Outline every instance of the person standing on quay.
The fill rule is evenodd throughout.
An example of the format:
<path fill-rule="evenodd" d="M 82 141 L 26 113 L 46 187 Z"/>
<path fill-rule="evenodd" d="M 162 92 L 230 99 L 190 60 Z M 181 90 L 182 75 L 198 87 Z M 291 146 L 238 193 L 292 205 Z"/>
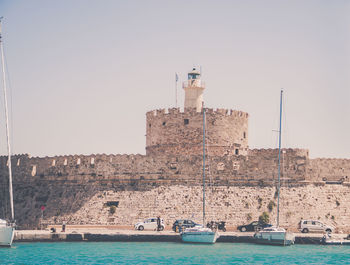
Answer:
<path fill-rule="evenodd" d="M 62 231 L 60 232 L 65 232 L 66 228 L 66 223 L 67 222 L 63 221 L 62 226 Z"/>
<path fill-rule="evenodd" d="M 157 218 L 157 231 L 161 231 L 161 220 L 159 215 Z"/>

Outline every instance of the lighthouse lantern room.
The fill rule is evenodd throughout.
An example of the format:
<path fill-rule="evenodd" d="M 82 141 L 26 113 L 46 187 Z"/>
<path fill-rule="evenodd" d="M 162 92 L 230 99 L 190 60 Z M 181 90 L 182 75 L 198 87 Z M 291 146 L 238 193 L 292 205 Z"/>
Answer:
<path fill-rule="evenodd" d="M 188 80 L 184 82 L 183 83 L 183 88 L 185 91 L 185 101 L 184 105 L 185 109 L 188 108 L 195 108 L 197 112 L 200 112 L 202 108 L 203 100 L 203 92 L 205 88 L 205 84 L 204 83 L 201 79 L 201 73 L 194 67 L 191 72 L 188 73 Z"/>

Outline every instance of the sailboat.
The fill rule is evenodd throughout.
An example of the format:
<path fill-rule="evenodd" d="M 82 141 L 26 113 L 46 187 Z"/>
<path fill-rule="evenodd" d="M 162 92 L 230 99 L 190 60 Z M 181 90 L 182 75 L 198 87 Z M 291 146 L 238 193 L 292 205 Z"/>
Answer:
<path fill-rule="evenodd" d="M 210 244 L 215 243 L 219 235 L 217 231 L 210 228 L 206 228 L 205 225 L 205 109 L 203 105 L 203 161 L 203 225 L 201 226 L 196 226 L 192 228 L 186 228 L 181 234 L 181 238 L 183 242 L 194 243 L 208 243 Z"/>
<path fill-rule="evenodd" d="M 278 163 L 278 183 L 277 190 L 278 194 L 277 209 L 277 226 L 267 227 L 260 231 L 254 234 L 255 242 L 259 244 L 279 245 L 284 246 L 288 246 L 294 244 L 295 238 L 294 234 L 288 232 L 283 228 L 279 227 L 279 212 L 280 190 L 280 176 L 281 146 L 281 139 L 282 117 L 282 108 L 283 90 L 281 90 L 280 99 L 280 110 L 279 133 L 279 140 Z"/>
<path fill-rule="evenodd" d="M 3 82 L 3 89 L 5 105 L 6 124 L 7 142 L 8 159 L 9 179 L 9 194 L 10 198 L 11 216 L 11 220 L 7 221 L 0 218 L 0 246 L 5 246 L 10 247 L 12 244 L 15 229 L 14 216 L 13 196 L 12 183 L 12 179 L 11 156 L 11 152 L 9 136 L 8 115 L 7 101 L 6 80 L 5 69 L 4 54 L 2 42 L 2 30 L 1 23 L 2 17 L 0 17 L 0 40 L 1 60 L 2 64 Z"/>

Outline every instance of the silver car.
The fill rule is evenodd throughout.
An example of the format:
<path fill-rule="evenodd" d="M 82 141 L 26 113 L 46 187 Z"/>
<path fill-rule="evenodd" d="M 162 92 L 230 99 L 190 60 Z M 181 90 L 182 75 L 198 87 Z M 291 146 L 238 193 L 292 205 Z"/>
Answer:
<path fill-rule="evenodd" d="M 333 226 L 327 225 L 319 221 L 313 220 L 301 220 L 299 224 L 299 229 L 302 233 L 315 232 L 323 233 L 325 232 L 330 233 L 334 232 L 335 228 Z"/>

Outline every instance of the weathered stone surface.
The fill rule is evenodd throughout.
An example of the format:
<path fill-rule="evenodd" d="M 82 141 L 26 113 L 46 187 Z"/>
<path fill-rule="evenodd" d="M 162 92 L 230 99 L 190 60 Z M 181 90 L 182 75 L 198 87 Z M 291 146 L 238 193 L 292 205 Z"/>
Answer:
<path fill-rule="evenodd" d="M 175 109 L 150 111 L 146 115 L 146 155 L 201 155 L 203 148 L 203 112 L 197 112 L 196 109 L 186 109 L 181 113 L 179 109 Z M 236 154 L 247 155 L 248 149 L 248 113 L 234 110 L 219 109 L 215 110 L 211 109 L 206 109 L 206 143 L 209 147 L 209 153 L 214 156 L 234 155 Z"/>
<path fill-rule="evenodd" d="M 101 155 L 31 158 L 27 155 L 13 156 L 15 211 L 17 222 L 21 228 L 32 228 L 38 226 L 41 215 L 40 206 L 46 205 L 45 220 L 51 223 L 59 223 L 65 220 L 75 224 L 123 224 L 131 225 L 140 219 L 161 214 L 169 225 L 177 218 L 195 218 L 200 221 L 201 209 L 202 156 L 153 156 L 131 155 Z M 285 149 L 282 170 L 282 198 L 281 202 L 282 220 L 286 220 L 284 224 L 294 229 L 301 217 L 317 219 L 331 222 L 345 230 L 349 219 L 349 184 L 346 177 L 349 173 L 350 164 L 348 159 L 309 159 L 307 150 L 297 149 Z M 249 150 L 248 156 L 213 156 L 207 159 L 207 183 L 210 187 L 207 194 L 208 219 L 225 220 L 231 225 L 237 225 L 248 221 L 247 216 L 256 219 L 274 195 L 277 176 L 277 149 Z M 6 157 L 0 157 L 1 191 L 7 188 L 7 180 Z M 107 200 L 120 202 L 114 215 L 110 216 L 109 209 L 103 206 Z M 8 209 L 8 197 L 6 193 L 1 193 L 1 210 Z M 325 184 L 342 179 L 342 185 Z M 31 175 L 33 165 L 36 165 L 36 175 Z M 263 205 L 256 204 L 259 196 Z"/>

